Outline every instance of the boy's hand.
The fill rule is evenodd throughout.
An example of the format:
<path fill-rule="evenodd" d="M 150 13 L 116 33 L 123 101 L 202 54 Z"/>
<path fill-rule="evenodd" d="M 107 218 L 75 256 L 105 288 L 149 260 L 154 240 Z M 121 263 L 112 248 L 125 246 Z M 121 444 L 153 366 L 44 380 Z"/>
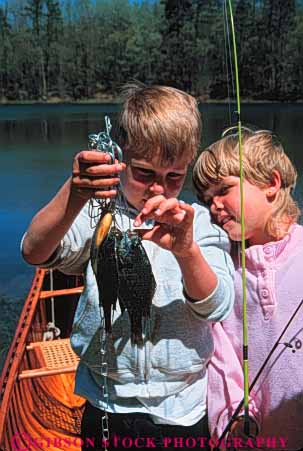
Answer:
<path fill-rule="evenodd" d="M 189 205 L 179 201 L 175 198 L 166 199 L 162 194 L 151 198 L 146 202 L 144 207 L 141 212 L 137 217 L 134 224 L 137 228 L 148 219 L 153 219 L 156 223 L 152 230 L 139 230 L 141 238 L 152 241 L 165 249 L 173 252 L 175 256 L 185 257 L 191 254 L 194 248 L 193 233 L 193 229 L 194 209 Z"/>
<path fill-rule="evenodd" d="M 115 187 L 119 182 L 120 180 L 118 176 L 121 171 L 125 169 L 126 165 L 123 163 L 118 163 L 110 164 L 111 159 L 108 154 L 102 152 L 89 150 L 79 152 L 74 158 L 73 163 L 72 190 L 75 194 L 83 199 L 96 198 L 111 198 L 116 196 L 117 192 Z"/>

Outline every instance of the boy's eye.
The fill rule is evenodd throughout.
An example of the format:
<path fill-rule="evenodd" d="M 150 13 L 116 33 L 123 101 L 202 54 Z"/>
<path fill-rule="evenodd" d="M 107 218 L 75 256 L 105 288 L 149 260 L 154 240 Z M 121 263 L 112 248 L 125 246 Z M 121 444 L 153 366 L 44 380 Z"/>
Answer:
<path fill-rule="evenodd" d="M 132 168 L 135 173 L 142 176 L 147 176 L 147 177 L 155 175 L 153 174 L 155 173 L 151 170 L 143 168 L 135 167 Z"/>
<path fill-rule="evenodd" d="M 184 177 L 184 174 L 176 173 L 169 173 L 168 176 L 170 179 L 174 179 L 175 180 L 180 179 Z"/>

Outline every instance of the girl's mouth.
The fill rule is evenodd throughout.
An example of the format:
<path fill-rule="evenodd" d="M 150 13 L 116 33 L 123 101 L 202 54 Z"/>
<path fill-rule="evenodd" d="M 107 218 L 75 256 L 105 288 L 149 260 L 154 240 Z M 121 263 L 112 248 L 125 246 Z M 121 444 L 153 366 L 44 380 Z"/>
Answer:
<path fill-rule="evenodd" d="M 234 218 L 231 216 L 229 216 L 225 218 L 221 221 L 221 226 L 224 230 L 230 226 L 234 222 Z"/>
<path fill-rule="evenodd" d="M 221 225 L 223 226 L 234 218 L 230 217 L 232 216 L 228 216 L 222 219 L 224 220 L 221 220 Z"/>

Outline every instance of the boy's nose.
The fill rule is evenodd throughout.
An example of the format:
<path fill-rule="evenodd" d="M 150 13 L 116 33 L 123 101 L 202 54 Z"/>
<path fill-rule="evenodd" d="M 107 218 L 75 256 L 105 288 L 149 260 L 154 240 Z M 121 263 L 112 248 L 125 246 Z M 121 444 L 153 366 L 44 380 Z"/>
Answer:
<path fill-rule="evenodd" d="M 149 187 L 149 189 L 153 194 L 157 195 L 164 194 L 165 190 L 164 186 L 161 183 L 155 182 Z"/>

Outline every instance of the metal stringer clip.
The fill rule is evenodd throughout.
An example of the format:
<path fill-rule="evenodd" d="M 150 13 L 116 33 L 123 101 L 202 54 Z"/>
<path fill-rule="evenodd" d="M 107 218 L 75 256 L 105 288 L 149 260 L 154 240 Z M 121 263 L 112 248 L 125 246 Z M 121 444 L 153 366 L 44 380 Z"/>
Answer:
<path fill-rule="evenodd" d="M 109 164 L 114 164 L 116 160 L 120 163 L 123 161 L 123 153 L 121 149 L 117 143 L 111 139 L 110 133 L 112 128 L 110 118 L 107 116 L 105 116 L 105 126 L 106 130 L 95 134 L 89 134 L 88 139 L 88 146 L 90 150 L 98 151 L 109 154 L 111 158 Z M 109 199 L 92 198 L 89 203 L 89 215 L 91 219 L 91 227 L 94 228 L 100 216 L 102 211 L 106 210 L 114 212 L 115 209 L 116 199 Z M 120 184 L 117 188 L 119 193 L 118 198 L 121 192 Z M 95 212 L 97 208 L 97 215 Z"/>

